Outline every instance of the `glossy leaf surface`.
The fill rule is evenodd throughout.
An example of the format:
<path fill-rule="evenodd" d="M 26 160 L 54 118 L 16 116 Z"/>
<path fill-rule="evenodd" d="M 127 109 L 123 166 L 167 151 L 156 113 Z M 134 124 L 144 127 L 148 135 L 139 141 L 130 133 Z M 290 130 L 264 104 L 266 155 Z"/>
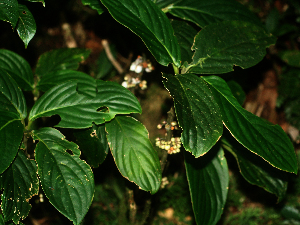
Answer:
<path fill-rule="evenodd" d="M 208 154 L 204 156 L 199 158 L 195 158 L 190 153 L 185 152 L 185 163 L 187 176 L 195 218 L 197 225 L 213 225 L 217 223 L 221 216 L 223 212 L 228 192 L 229 178 L 227 162 L 222 149 L 217 150 L 215 146 Z"/>
<path fill-rule="evenodd" d="M 11 166 L 2 174 L 1 173 L 0 177 L 4 190 L 1 196 L 2 204 L 1 206 L 5 221 L 12 220 L 17 224 L 20 219 L 24 219 L 28 214 L 31 208 L 31 206 L 28 201 L 32 198 L 31 197 L 38 194 L 39 182 L 37 176 L 37 169 L 35 161 L 27 158 L 22 150 L 20 150 Z"/>
<path fill-rule="evenodd" d="M 69 81 L 73 80 L 77 82 L 78 86 L 78 92 L 86 94 L 92 97 L 96 97 L 96 80 L 87 74 L 78 71 L 70 70 L 58 70 L 46 74 L 46 75 L 42 76 L 40 80 L 37 85 L 37 89 L 42 91 L 45 92 L 56 85 Z"/>
<path fill-rule="evenodd" d="M 212 93 L 202 78 L 200 78 L 192 74 L 175 76 L 164 74 L 165 79 L 164 84 L 170 93 L 174 100 L 175 110 L 179 124 L 179 125 L 183 130 L 181 138 L 183 145 L 187 151 L 190 151 L 196 157 L 201 156 L 208 152 L 221 136 L 223 127 L 219 108 L 214 99 Z"/>
<path fill-rule="evenodd" d="M 224 80 L 216 76 L 211 76 L 207 77 L 204 77 L 205 81 L 209 84 L 214 95 L 215 100 L 218 102 L 222 115 L 223 123 L 235 139 L 252 152 L 258 155 L 275 167 L 282 170 L 290 172 L 297 173 L 298 167 L 296 157 L 293 146 L 288 137 L 279 125 L 269 124 L 264 120 L 243 109 L 233 96 L 229 88 Z"/>
<path fill-rule="evenodd" d="M 158 156 L 150 141 L 148 132 L 143 125 L 132 117 L 122 116 L 117 116 L 112 121 L 105 123 L 105 127 L 108 134 L 107 136 L 111 151 L 118 169 L 123 176 L 137 185 L 143 190 L 148 191 L 152 194 L 157 192 L 161 183 L 161 168 Z"/>
<path fill-rule="evenodd" d="M 101 4 L 100 0 L 81 0 L 81 1 L 83 5 L 87 5 L 91 7 L 93 9 L 97 11 L 99 15 L 103 13 L 105 11 L 105 7 Z"/>
<path fill-rule="evenodd" d="M 25 44 L 25 48 L 27 48 L 28 44 L 34 36 L 36 32 L 36 24 L 33 16 L 26 6 L 24 5 L 19 4 L 18 8 L 19 10 L 19 20 L 16 27 L 18 34 L 24 43 Z"/>
<path fill-rule="evenodd" d="M 246 95 L 244 91 L 240 85 L 236 82 L 233 80 L 231 80 L 227 82 L 227 84 L 231 91 L 234 97 L 236 98 L 240 105 L 244 105 L 243 104 L 246 98 Z"/>
<path fill-rule="evenodd" d="M 92 123 L 101 124 L 112 119 L 117 114 L 141 113 L 141 107 L 135 96 L 128 90 L 114 82 L 108 82 L 97 80 L 97 90 L 95 99 L 84 94 L 79 94 L 77 90 L 77 83 L 73 81 L 60 84 L 47 91 L 35 104 L 30 112 L 29 119 L 32 121 L 40 117 L 50 116 L 58 114 L 61 118 L 60 123 L 56 126 L 67 128 L 87 128 L 92 126 Z"/>
<path fill-rule="evenodd" d="M 105 159 L 107 154 L 108 154 L 109 148 L 106 136 L 105 128 L 105 124 L 97 125 L 93 124 L 92 128 L 91 128 L 84 130 L 77 130 L 73 132 L 75 137 L 76 137 L 76 142 L 79 146 L 80 149 L 86 158 L 89 165 L 90 165 L 95 168 L 99 166 Z"/>
<path fill-rule="evenodd" d="M 79 66 L 79 63 L 83 61 L 89 56 L 91 50 L 75 48 L 70 48 L 68 49 L 58 49 L 47 52 L 41 55 L 38 61 L 35 73 L 39 76 L 42 76 L 48 73 L 59 70 L 77 70 Z"/>
<path fill-rule="evenodd" d="M 211 1 L 203 0 L 199 0 L 195 2 L 195 0 L 182 0 L 178 1 L 174 1 L 174 3 L 168 7 L 168 11 L 173 15 L 192 22 L 196 24 L 202 28 L 208 25 L 219 22 L 224 21 L 230 21 L 234 20 L 241 21 L 247 21 L 262 27 L 262 24 L 259 19 L 244 6 L 237 2 L 233 0 L 209 0 Z"/>
<path fill-rule="evenodd" d="M 0 144 L 0 173 L 6 170 L 13 160 L 18 152 L 19 146 L 22 140 L 23 136 L 23 132 L 24 126 L 21 121 L 21 120 L 25 118 L 27 114 L 27 109 L 25 99 L 22 92 L 8 72 L 0 68 Z"/>
<path fill-rule="evenodd" d="M 19 16 L 18 5 L 18 1 L 16 0 L 2 0 L 0 4 L 0 20 L 6 21 L 10 23 L 11 23 L 12 27 L 15 28 L 18 21 Z"/>
<path fill-rule="evenodd" d="M 37 131 L 33 131 L 34 138 L 39 140 L 35 150 L 35 156 L 38 167 L 38 172 L 43 190 L 52 205 L 59 211 L 76 225 L 80 224 L 91 205 L 94 193 L 94 179 L 92 170 L 85 162 L 79 158 L 80 154 L 78 147 L 75 143 L 68 142 L 62 134 L 58 130 L 51 128 L 43 128 Z M 72 150 L 73 155 L 69 154 L 66 150 Z"/>
<path fill-rule="evenodd" d="M 0 174 L 6 170 L 12 162 L 16 155 L 23 137 L 23 131 L 24 127 L 20 120 L 16 118 L 10 117 L 7 112 L 0 111 L 0 144 L 1 142 L 0 149 Z"/>
<path fill-rule="evenodd" d="M 10 117 L 21 119 L 24 119 L 27 115 L 27 108 L 25 99 L 23 94 L 20 88 L 19 88 L 17 84 L 11 76 L 9 71 L 4 70 L 0 68 L 0 111 L 8 113 Z"/>
<path fill-rule="evenodd" d="M 12 78 L 15 80 L 20 88 L 26 91 L 32 90 L 34 85 L 33 74 L 31 68 L 29 64 L 24 58 L 17 54 L 11 51 L 3 49 L 0 49 L 0 68 L 7 70 Z"/>
<path fill-rule="evenodd" d="M 103 4 L 108 10 L 115 20 L 127 27 L 141 38 L 149 50 L 160 64 L 166 66 L 170 63 L 172 63 L 178 67 L 180 67 L 180 49 L 176 39 L 173 33 L 174 32 L 167 17 L 154 3 L 149 0 L 100 0 Z"/>
<path fill-rule="evenodd" d="M 193 61 L 189 66 L 187 70 L 192 73 L 207 74 L 218 74 L 233 71 L 233 66 L 238 66 L 244 69 L 253 66 L 263 59 L 266 53 L 266 48 L 273 44 L 276 42 L 276 38 L 270 34 L 266 33 L 264 29 L 258 26 L 256 26 L 248 22 L 238 21 L 226 21 L 213 24 L 207 26 L 200 31 L 196 37 L 192 50 L 196 50 L 193 57 Z"/>
<path fill-rule="evenodd" d="M 172 7 L 174 4 L 174 3 L 182 1 L 180 0 L 150 0 L 153 2 L 160 8 L 165 12 L 168 12 L 168 9 Z"/>
<path fill-rule="evenodd" d="M 190 62 L 193 55 L 193 51 L 191 50 L 194 40 L 195 35 L 196 37 L 197 31 L 197 30 L 185 22 L 176 20 L 172 20 L 171 23 L 172 26 L 174 30 L 175 34 L 176 37 L 180 46 L 181 54 L 181 59 L 184 63 L 184 61 Z"/>
<path fill-rule="evenodd" d="M 286 172 L 280 171 L 270 165 L 262 159 L 256 155 L 248 151 L 241 145 L 237 143 L 232 145 L 228 142 L 226 137 L 226 140 L 222 139 L 224 148 L 225 149 L 230 151 L 236 159 L 241 173 L 244 178 L 250 183 L 259 186 L 263 188 L 270 193 L 274 194 L 278 197 L 278 201 L 281 201 L 285 196 L 287 188 L 288 175 Z"/>

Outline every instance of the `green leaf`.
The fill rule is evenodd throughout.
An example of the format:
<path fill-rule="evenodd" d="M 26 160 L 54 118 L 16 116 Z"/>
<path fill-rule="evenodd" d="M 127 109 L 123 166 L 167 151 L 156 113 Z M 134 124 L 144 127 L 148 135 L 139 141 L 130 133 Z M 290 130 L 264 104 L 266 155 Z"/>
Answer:
<path fill-rule="evenodd" d="M 185 151 L 185 163 L 187 176 L 191 197 L 193 208 L 197 225 L 215 225 L 220 218 L 223 212 L 228 192 L 229 178 L 227 162 L 222 149 L 217 150 L 215 146 L 208 154 L 204 156 L 197 159 L 190 154 Z"/>
<path fill-rule="evenodd" d="M 36 73 L 37 76 L 41 77 L 48 73 L 59 70 L 77 70 L 79 66 L 79 63 L 83 61 L 89 56 L 90 52 L 90 50 L 85 49 L 73 48 L 70 48 L 66 49 L 58 49 L 47 52 L 41 55 L 38 61 L 35 73 Z"/>
<path fill-rule="evenodd" d="M 25 155 L 23 151 L 19 151 L 13 163 L 4 173 L 0 175 L 1 182 L 3 186 L 4 190 L 1 196 L 2 203 L 1 207 L 4 217 L 5 221 L 13 220 L 17 224 L 20 219 L 24 219 L 28 214 L 32 205 L 28 204 L 31 197 L 38 194 L 39 186 L 39 182 L 37 176 L 37 168 L 34 160 L 29 160 Z"/>
<path fill-rule="evenodd" d="M 9 113 L 11 117 L 15 118 L 22 119 L 26 118 L 27 114 L 27 108 L 25 99 L 23 94 L 21 90 L 18 86 L 14 79 L 10 76 L 10 72 L 7 71 L 0 68 L 0 111 L 4 112 Z"/>
<path fill-rule="evenodd" d="M 24 43 L 25 44 L 25 48 L 27 48 L 28 44 L 30 41 L 34 36 L 36 32 L 36 24 L 33 16 L 26 6 L 21 4 L 20 3 L 18 7 L 19 11 L 19 18 L 16 29 L 17 29 L 18 34 Z"/>
<path fill-rule="evenodd" d="M 246 98 L 246 95 L 242 88 L 238 83 L 233 80 L 231 80 L 227 82 L 227 84 L 229 87 L 234 97 L 236 98 L 240 105 L 244 105 L 243 104 Z"/>
<path fill-rule="evenodd" d="M 101 124 L 112 119 L 117 114 L 141 113 L 141 107 L 137 99 L 130 91 L 118 84 L 113 82 L 97 80 L 97 88 L 96 97 L 94 98 L 78 93 L 77 88 L 77 84 L 75 81 L 71 81 L 57 85 L 49 90 L 38 100 L 30 111 L 29 120 L 32 121 L 40 117 L 45 117 L 57 114 L 61 117 L 61 120 L 57 127 L 72 128 L 86 128 L 91 127 L 93 122 L 97 124 Z"/>
<path fill-rule="evenodd" d="M 164 82 L 165 87 L 167 88 L 173 98 L 175 106 L 175 110 L 179 125 L 183 130 L 182 137 L 181 137 L 183 145 L 187 151 L 191 151 L 194 156 L 197 157 L 201 156 L 208 152 L 211 148 L 215 144 L 222 134 L 223 127 L 219 108 L 214 99 L 212 93 L 206 84 L 203 79 L 191 74 L 187 75 L 180 75 L 174 76 L 165 74 L 163 75 L 166 79 Z"/>
<path fill-rule="evenodd" d="M 287 135 L 285 133 L 280 126 L 267 123 L 266 121 L 256 116 L 242 108 L 235 98 L 233 96 L 225 81 L 216 76 L 202 77 L 209 84 L 215 99 L 218 103 L 221 110 L 223 123 L 235 139 L 252 152 L 258 155 L 275 167 L 282 170 L 290 172 L 297 173 L 298 169 L 297 161 L 293 146 Z"/>
<path fill-rule="evenodd" d="M 284 51 L 279 54 L 280 58 L 289 65 L 292 66 L 296 67 L 300 67 L 300 51 L 298 50 L 286 50 L 288 51 Z"/>
<path fill-rule="evenodd" d="M 44 0 L 27 0 L 25 1 L 34 2 L 41 2 L 45 8 L 45 4 Z"/>
<path fill-rule="evenodd" d="M 64 82 L 74 80 L 78 83 L 78 91 L 85 94 L 89 95 L 91 97 L 96 97 L 96 80 L 90 76 L 82 72 L 70 70 L 58 70 L 56 71 L 50 72 L 43 76 L 41 78 L 37 85 L 37 89 L 42 91 L 45 92 L 55 86 Z"/>
<path fill-rule="evenodd" d="M 110 122 L 104 124 L 108 134 L 107 136 L 111 151 L 117 166 L 120 172 L 124 177 L 138 185 L 143 190 L 148 191 L 152 194 L 157 192 L 161 183 L 161 168 L 158 156 L 150 141 L 148 132 L 143 125 L 132 117 L 122 116 L 118 116 Z"/>
<path fill-rule="evenodd" d="M 264 29 L 247 22 L 239 21 L 226 21 L 218 23 L 207 26 L 200 31 L 196 37 L 192 50 L 196 50 L 193 58 L 193 62 L 182 72 L 184 73 L 187 71 L 192 73 L 209 74 L 217 73 L 218 74 L 233 71 L 233 66 L 239 66 L 244 69 L 253 66 L 263 59 L 266 53 L 266 47 L 268 47 L 276 42 L 276 38 L 270 34 L 266 33 Z"/>
<path fill-rule="evenodd" d="M 281 201 L 285 196 L 287 188 L 287 180 L 288 180 L 286 172 L 280 171 L 273 167 L 262 159 L 256 155 L 249 152 L 241 145 L 235 142 L 237 144 L 231 145 L 227 140 L 227 136 L 225 141 L 222 136 L 223 145 L 224 149 L 226 149 L 233 154 L 237 161 L 239 166 L 240 172 L 245 179 L 250 183 L 254 185 L 260 186 L 270 193 L 274 194 L 278 197 L 278 201 Z"/>
<path fill-rule="evenodd" d="M 34 82 L 33 78 L 33 74 L 31 68 L 29 64 L 24 58 L 17 54 L 11 51 L 3 49 L 0 49 L 0 68 L 7 70 L 15 81 L 16 81 L 20 88 L 26 91 L 29 91 L 33 89 Z"/>
<path fill-rule="evenodd" d="M 105 124 L 97 125 L 93 124 L 92 128 L 91 128 L 84 130 L 77 130 L 73 132 L 75 137 L 76 137 L 76 142 L 79 146 L 80 149 L 85 157 L 86 157 L 88 164 L 95 168 L 99 166 L 105 159 L 107 154 L 108 154 L 109 148 L 106 136 L 105 128 Z"/>
<path fill-rule="evenodd" d="M 17 118 L 10 117 L 10 115 L 6 112 L 4 112 L 0 111 L 0 144 L 1 142 L 0 149 L 0 174 L 6 170 L 12 162 L 16 155 L 23 137 L 23 131 L 24 127 L 20 120 Z"/>
<path fill-rule="evenodd" d="M 182 1 L 180 0 L 151 0 L 152 2 L 156 2 L 154 3 L 166 13 L 167 11 L 168 13 L 168 9 L 171 8 L 173 8 L 171 7 L 175 4 L 174 3 Z"/>
<path fill-rule="evenodd" d="M 105 10 L 105 7 L 101 4 L 100 0 L 81 0 L 82 4 L 84 5 L 88 5 L 93 9 L 97 11 L 100 16 Z"/>
<path fill-rule="evenodd" d="M 13 30 L 16 26 L 18 21 L 19 16 L 18 5 L 18 1 L 16 0 L 4 0 L 0 2 L 0 20 L 6 21 L 12 24 Z"/>
<path fill-rule="evenodd" d="M 152 2 L 148 0 L 101 0 L 104 6 L 108 8 L 108 10 L 115 20 L 127 27 L 141 38 L 149 50 L 160 64 L 166 66 L 170 63 L 173 63 L 175 66 L 180 67 L 180 49 L 175 36 L 174 37 L 174 32 L 166 15 Z"/>
<path fill-rule="evenodd" d="M 43 128 L 37 131 L 33 131 L 34 138 L 39 140 L 35 150 L 35 156 L 38 167 L 38 172 L 43 190 L 50 202 L 57 210 L 77 225 L 81 222 L 91 205 L 94 193 L 94 179 L 92 169 L 84 161 L 79 158 L 79 154 L 78 146 L 74 143 L 68 142 L 62 134 L 58 130 L 51 128 Z M 66 150 L 72 150 L 73 154 L 71 156 Z"/>
<path fill-rule="evenodd" d="M 0 173 L 6 170 L 13 160 L 18 152 L 19 146 L 22 140 L 24 127 L 21 120 L 25 118 L 27 114 L 26 102 L 22 92 L 8 72 L 0 68 L 0 144 Z"/>
<path fill-rule="evenodd" d="M 197 34 L 197 30 L 195 29 L 187 23 L 182 21 L 174 20 L 173 21 L 172 19 L 171 24 L 175 32 L 175 35 L 177 39 L 180 46 L 181 55 L 181 59 L 183 63 L 185 61 L 189 62 L 191 59 L 193 55 L 193 51 L 191 49 L 192 46 L 194 41 L 194 38 Z"/>
<path fill-rule="evenodd" d="M 216 23 L 223 21 L 228 21 L 233 20 L 250 22 L 258 26 L 262 27 L 263 25 L 257 17 L 246 8 L 246 7 L 234 0 L 209 0 L 211 1 L 203 0 L 197 0 L 199 1 L 191 0 L 181 0 L 174 3 L 174 4 L 168 7 L 168 11 L 173 15 L 178 17 L 192 22 L 196 24 L 202 28 L 206 26 L 211 24 Z M 223 28 L 222 31 L 226 31 Z"/>

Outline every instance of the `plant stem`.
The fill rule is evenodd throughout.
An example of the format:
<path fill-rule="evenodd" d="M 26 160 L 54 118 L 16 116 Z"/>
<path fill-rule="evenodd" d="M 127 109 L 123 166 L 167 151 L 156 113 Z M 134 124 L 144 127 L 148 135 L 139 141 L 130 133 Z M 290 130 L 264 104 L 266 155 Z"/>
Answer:
<path fill-rule="evenodd" d="M 167 114 L 168 114 L 167 121 L 167 126 L 170 126 L 171 128 L 171 122 L 173 122 L 175 117 L 175 112 L 173 107 L 172 106 L 170 110 L 169 110 Z M 167 151 L 163 151 L 162 156 L 160 161 L 161 167 L 161 171 L 163 172 L 167 159 L 168 155 L 168 153 Z M 166 126 L 167 135 L 166 136 L 166 140 L 164 141 L 168 142 L 171 141 L 172 135 L 172 130 L 167 127 Z"/>
<path fill-rule="evenodd" d="M 179 68 L 177 67 L 173 64 L 172 64 L 174 71 L 175 75 L 178 74 L 179 74 Z"/>

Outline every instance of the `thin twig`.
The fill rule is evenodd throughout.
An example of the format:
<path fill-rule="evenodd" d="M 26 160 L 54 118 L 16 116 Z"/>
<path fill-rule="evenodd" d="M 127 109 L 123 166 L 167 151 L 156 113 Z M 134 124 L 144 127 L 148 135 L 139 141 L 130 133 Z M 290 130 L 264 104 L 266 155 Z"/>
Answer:
<path fill-rule="evenodd" d="M 151 199 L 147 199 L 145 203 L 145 206 L 144 207 L 142 219 L 138 225 L 144 225 L 146 223 L 147 219 L 149 216 L 150 211 L 151 207 Z"/>
<path fill-rule="evenodd" d="M 124 71 L 121 65 L 117 61 L 112 54 L 110 49 L 108 41 L 105 39 L 104 38 L 101 42 L 103 47 L 104 47 L 106 53 L 108 58 L 113 65 L 117 70 L 119 74 L 122 74 Z"/>
<path fill-rule="evenodd" d="M 134 200 L 134 196 L 133 191 L 128 189 L 127 192 L 128 197 L 129 211 L 129 219 L 131 224 L 134 224 L 136 219 L 136 216 L 137 208 L 136 204 Z"/>
<path fill-rule="evenodd" d="M 170 126 L 171 126 L 171 122 L 174 121 L 175 115 L 174 109 L 173 107 L 168 111 L 167 124 L 165 125 Z M 162 154 L 161 160 L 160 161 L 161 167 L 161 171 L 163 172 L 165 165 L 167 161 L 168 153 L 167 151 L 163 151 Z M 171 142 L 172 134 L 172 130 L 167 128 L 166 126 L 167 133 L 165 142 L 166 140 L 167 144 L 170 140 Z"/>

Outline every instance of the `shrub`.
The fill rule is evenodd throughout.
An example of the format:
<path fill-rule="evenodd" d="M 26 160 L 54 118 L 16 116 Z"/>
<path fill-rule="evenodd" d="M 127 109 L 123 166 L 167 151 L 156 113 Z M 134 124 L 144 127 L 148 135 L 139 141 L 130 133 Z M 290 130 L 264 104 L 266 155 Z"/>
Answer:
<path fill-rule="evenodd" d="M 271 124 L 243 109 L 243 91 L 237 83 L 224 81 L 220 75 L 232 71 L 238 66 L 244 69 L 253 66 L 263 59 L 266 53 L 265 49 L 276 42 L 276 38 L 269 34 L 260 21 L 242 5 L 232 0 L 197 1 L 193 0 L 112 0 L 82 0 L 82 4 L 89 5 L 100 14 L 107 10 L 115 20 L 127 27 L 141 38 L 158 63 L 166 67 L 171 64 L 173 68 L 173 74 L 162 73 L 163 84 L 173 98 L 175 115 L 170 111 L 170 117 L 176 116 L 179 125 L 182 130 L 181 141 L 184 149 L 185 166 L 196 224 L 217 224 L 225 205 L 228 188 L 228 167 L 223 150 L 229 151 L 237 160 L 241 173 L 248 182 L 257 185 L 274 194 L 281 200 L 285 194 L 287 183 L 284 172 L 297 173 L 298 167 L 293 145 L 280 126 Z M 149 139 L 147 129 L 130 114 L 141 113 L 141 107 L 137 99 L 130 91 L 118 84 L 110 81 L 97 80 L 82 72 L 76 71 L 80 62 L 88 57 L 90 51 L 83 49 L 58 49 L 40 55 L 34 74 L 27 61 L 15 53 L 8 50 L 0 49 L 0 123 L 1 156 L 0 169 L 0 188 L 3 189 L 0 220 L 2 223 L 12 220 L 15 224 L 27 216 L 31 206 L 28 202 L 31 197 L 38 194 L 40 184 L 46 196 L 55 208 L 75 224 L 80 224 L 91 205 L 94 192 L 94 177 L 90 166 L 96 167 L 104 161 L 109 149 L 120 173 L 143 190 L 155 194 L 160 188 L 162 177 L 162 170 L 159 158 Z M 17 30 L 26 47 L 35 32 L 35 22 L 29 10 L 15 0 L 5 0 L 0 7 L 0 18 L 11 23 L 12 27 Z M 60 115 L 60 122 L 53 127 L 39 127 L 41 118 Z M 65 128 L 74 129 L 79 145 L 69 141 L 65 137 L 57 128 Z M 32 91 L 34 98 L 33 106 L 27 105 L 23 91 Z M 37 141 L 33 160 L 28 153 L 30 140 Z M 222 135 L 225 126 L 237 142 L 233 142 L 229 135 Z M 87 163 L 80 158 L 81 150 L 85 156 Z M 166 125 L 170 132 L 171 120 Z M 174 19 L 170 20 L 166 15 L 172 15 Z M 171 135 L 165 141 L 170 144 Z M 175 146 L 167 146 L 168 151 Z M 286 171 L 278 174 L 278 170 Z"/>

